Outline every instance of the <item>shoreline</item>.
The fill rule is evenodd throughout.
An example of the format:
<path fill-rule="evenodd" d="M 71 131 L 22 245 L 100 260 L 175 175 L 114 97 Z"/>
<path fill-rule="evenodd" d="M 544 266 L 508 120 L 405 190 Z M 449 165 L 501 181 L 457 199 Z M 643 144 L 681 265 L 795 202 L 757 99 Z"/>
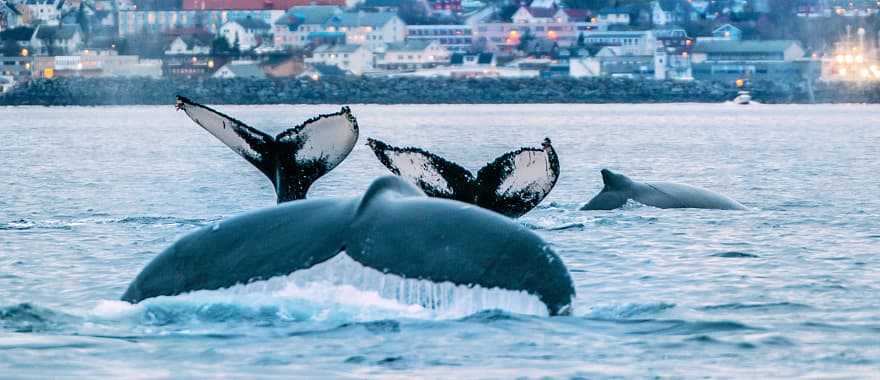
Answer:
<path fill-rule="evenodd" d="M 115 105 L 172 105 L 176 95 L 183 95 L 205 104 L 227 105 L 320 104 L 428 105 L 447 104 L 613 104 L 723 103 L 733 99 L 738 91 L 734 85 L 720 82 L 688 81 L 648 81 L 617 78 L 550 78 L 506 79 L 490 78 L 468 79 L 432 78 L 342 78 L 314 79 L 191 79 L 107 78 L 70 78 L 42 79 L 23 84 L 0 96 L 0 106 L 92 106 Z M 819 83 L 814 86 L 815 104 L 837 104 L 841 103 L 872 104 L 880 103 L 880 84 Z M 812 104 L 802 83 L 771 82 L 754 82 L 749 87 L 754 101 L 765 104 Z"/>

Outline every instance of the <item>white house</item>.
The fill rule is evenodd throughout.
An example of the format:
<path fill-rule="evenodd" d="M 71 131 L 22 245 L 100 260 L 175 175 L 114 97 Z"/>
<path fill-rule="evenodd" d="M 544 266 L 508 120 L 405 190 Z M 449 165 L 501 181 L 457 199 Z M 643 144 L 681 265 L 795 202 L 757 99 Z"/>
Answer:
<path fill-rule="evenodd" d="M 404 43 L 393 43 L 388 45 L 384 53 L 378 53 L 375 67 L 388 70 L 431 68 L 444 64 L 449 62 L 450 53 L 446 48 L 435 41 L 428 42 L 418 41 L 409 41 Z"/>
<path fill-rule="evenodd" d="M 250 61 L 233 61 L 219 68 L 212 76 L 216 78 L 228 79 L 239 78 L 266 79 L 266 75 L 256 62 Z"/>
<path fill-rule="evenodd" d="M 321 64 L 337 66 L 341 69 L 346 70 L 356 75 L 360 75 L 373 68 L 373 53 L 368 49 L 366 45 L 358 45 L 348 44 L 346 45 L 321 45 L 314 50 L 312 57 L 304 59 L 305 63 L 312 64 Z"/>
<path fill-rule="evenodd" d="M 165 52 L 165 55 L 207 55 L 211 53 L 211 45 L 210 41 L 200 39 L 193 36 L 182 37 L 184 36 L 177 36 L 172 41 Z"/>
<path fill-rule="evenodd" d="M 46 54 L 50 55 L 67 54 L 79 50 L 83 42 L 81 30 L 79 24 L 54 26 L 46 24 L 38 26 L 31 39 L 31 45 L 35 54 Z"/>
<path fill-rule="evenodd" d="M 226 22 L 221 26 L 219 34 L 225 38 L 230 46 L 234 47 L 237 43 L 240 51 L 245 51 L 250 50 L 265 43 L 272 44 L 271 33 L 271 26 L 263 20 L 256 18 L 244 18 Z"/>
<path fill-rule="evenodd" d="M 651 3 L 652 23 L 657 26 L 675 25 L 684 23 L 696 17 L 696 12 L 687 0 L 656 0 Z"/>
<path fill-rule="evenodd" d="M 406 35 L 406 25 L 395 13 L 381 12 L 376 13 L 356 12 L 346 12 L 331 17 L 326 23 L 325 32 L 341 32 L 345 33 L 347 44 L 364 45 L 371 51 L 378 50 L 389 43 L 404 42 Z"/>
<path fill-rule="evenodd" d="M 297 6 L 290 9 L 274 23 L 273 32 L 276 46 L 283 47 L 303 47 L 310 43 L 310 35 L 323 32 L 325 25 L 330 18 L 343 12 L 341 8 L 334 6 Z"/>

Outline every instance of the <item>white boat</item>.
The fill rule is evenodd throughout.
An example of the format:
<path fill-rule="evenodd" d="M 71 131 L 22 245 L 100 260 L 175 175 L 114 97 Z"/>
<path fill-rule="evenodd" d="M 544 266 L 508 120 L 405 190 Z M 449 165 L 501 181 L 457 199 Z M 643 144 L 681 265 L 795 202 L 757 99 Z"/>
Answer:
<path fill-rule="evenodd" d="M 736 104 L 742 105 L 746 105 L 750 103 L 751 101 L 751 97 L 749 91 L 746 91 L 743 90 L 739 91 L 738 96 L 732 101 Z"/>

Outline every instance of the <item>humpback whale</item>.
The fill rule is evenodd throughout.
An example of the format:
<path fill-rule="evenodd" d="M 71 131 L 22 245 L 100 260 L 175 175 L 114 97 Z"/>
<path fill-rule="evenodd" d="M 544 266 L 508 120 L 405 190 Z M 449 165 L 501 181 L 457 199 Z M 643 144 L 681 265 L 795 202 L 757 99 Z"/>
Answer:
<path fill-rule="evenodd" d="M 311 184 L 341 163 L 349 154 L 357 141 L 359 132 L 357 122 L 348 107 L 344 107 L 337 113 L 321 115 L 308 120 L 273 137 L 247 125 L 242 122 L 206 106 L 194 102 L 182 96 L 177 96 L 176 106 L 178 110 L 182 110 L 195 122 L 260 170 L 272 183 L 279 203 L 305 198 Z"/>
<path fill-rule="evenodd" d="M 539 204 L 554 187 L 560 172 L 558 157 L 548 138 L 544 140 L 541 148 L 523 148 L 504 154 L 478 171 L 476 176 L 466 169 L 437 155 L 414 147 L 398 148 L 375 139 L 368 139 L 368 143 L 381 163 L 396 175 L 406 178 L 416 184 L 429 196 L 456 200 L 477 205 L 513 218 L 523 215 Z"/>
<path fill-rule="evenodd" d="M 123 301 L 134 303 L 157 296 L 172 296 L 198 290 L 215 290 L 287 276 L 292 276 L 334 263 L 344 262 L 361 267 L 366 272 L 339 277 L 339 271 L 323 268 L 327 273 L 336 273 L 335 282 L 359 287 L 380 283 L 382 289 L 395 282 L 400 285 L 385 295 L 409 302 L 421 302 L 423 306 L 437 307 L 438 294 L 460 294 L 481 290 L 492 291 L 521 296 L 534 301 L 529 305 L 540 305 L 543 315 L 561 315 L 570 313 L 575 290 L 568 271 L 563 262 L 540 237 L 512 220 L 494 212 L 452 200 L 429 198 L 418 188 L 400 177 L 387 176 L 376 179 L 361 197 L 299 200 L 243 214 L 197 230 L 181 238 L 153 259 L 132 282 L 122 297 Z M 494 309 L 506 304 L 492 304 L 490 297 L 475 297 Z"/>
<path fill-rule="evenodd" d="M 611 210 L 622 206 L 630 199 L 646 205 L 661 208 L 695 208 L 733 210 L 746 210 L 745 206 L 726 196 L 705 189 L 684 184 L 661 182 L 636 182 L 621 174 L 616 173 L 604 168 L 601 172 L 603 178 L 604 186 L 600 193 L 583 206 L 580 210 Z"/>

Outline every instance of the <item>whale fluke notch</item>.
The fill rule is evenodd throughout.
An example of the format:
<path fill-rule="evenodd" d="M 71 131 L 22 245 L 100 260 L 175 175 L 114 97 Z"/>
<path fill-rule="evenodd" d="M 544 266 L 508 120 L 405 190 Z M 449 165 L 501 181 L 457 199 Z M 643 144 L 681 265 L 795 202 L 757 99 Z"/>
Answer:
<path fill-rule="evenodd" d="M 549 139 L 545 139 L 541 148 L 523 148 L 504 154 L 478 171 L 476 176 L 466 169 L 441 157 L 418 148 L 411 147 L 401 148 L 392 146 L 375 139 L 368 139 L 368 143 L 381 163 L 393 173 L 409 180 L 417 185 L 429 196 L 456 200 L 477 205 L 500 213 L 510 217 L 518 217 L 526 213 L 539 204 L 554 187 L 560 172 L 558 157 Z"/>
<path fill-rule="evenodd" d="M 359 132 L 357 122 L 348 107 L 344 107 L 337 113 L 320 115 L 292 128 L 286 130 L 274 137 L 253 128 L 238 120 L 206 106 L 196 103 L 185 97 L 177 96 L 176 108 L 183 111 L 196 123 L 255 166 L 270 179 L 276 192 L 278 203 L 305 198 L 311 184 L 337 166 L 348 156 L 357 141 Z"/>
<path fill-rule="evenodd" d="M 216 290 L 292 274 L 309 269 L 343 254 L 360 264 L 389 276 L 428 281 L 437 284 L 451 283 L 469 288 L 498 289 L 524 293 L 541 301 L 551 316 L 570 313 L 575 290 L 568 270 L 549 245 L 533 232 L 501 215 L 479 207 L 465 207 L 461 202 L 427 197 L 411 182 L 396 176 L 386 176 L 375 180 L 361 197 L 336 199 L 332 198 L 301 200 L 243 214 L 201 228 L 183 237 L 153 259 L 132 282 L 121 299 L 134 303 L 158 296 L 172 296 L 199 290 Z M 356 281 L 356 276 L 338 279 Z"/>

